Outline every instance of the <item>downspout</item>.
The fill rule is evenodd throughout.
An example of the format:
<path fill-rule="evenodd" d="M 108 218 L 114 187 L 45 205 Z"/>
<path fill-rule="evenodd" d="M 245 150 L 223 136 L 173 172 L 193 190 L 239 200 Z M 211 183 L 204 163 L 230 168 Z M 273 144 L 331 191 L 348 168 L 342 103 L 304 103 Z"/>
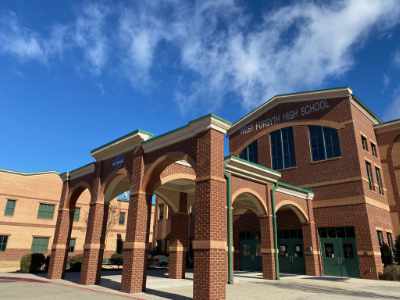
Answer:
<path fill-rule="evenodd" d="M 233 251 L 232 253 L 233 245 L 233 223 L 231 193 L 231 176 L 228 172 L 224 174 L 226 181 L 226 189 L 227 211 L 227 236 L 228 258 L 228 284 L 233 284 Z"/>
<path fill-rule="evenodd" d="M 280 279 L 279 270 L 279 265 L 278 248 L 277 229 L 277 221 L 275 207 L 275 192 L 278 186 L 278 183 L 274 183 L 271 192 L 271 199 L 272 219 L 273 230 L 274 240 L 274 247 L 275 265 L 276 279 L 278 280 Z"/>

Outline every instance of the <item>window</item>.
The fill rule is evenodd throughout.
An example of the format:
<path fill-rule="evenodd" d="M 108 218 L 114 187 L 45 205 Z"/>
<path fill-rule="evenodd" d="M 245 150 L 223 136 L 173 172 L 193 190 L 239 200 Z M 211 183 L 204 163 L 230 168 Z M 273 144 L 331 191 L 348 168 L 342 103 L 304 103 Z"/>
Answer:
<path fill-rule="evenodd" d="M 158 212 L 159 217 L 158 218 L 159 220 L 163 220 L 164 218 L 164 204 L 160 204 L 159 207 L 159 214 Z"/>
<path fill-rule="evenodd" d="M 254 142 L 247 146 L 240 154 L 240 158 L 241 158 L 250 162 L 257 163 L 258 163 L 258 154 L 257 141 L 254 141 Z"/>
<path fill-rule="evenodd" d="M 378 192 L 382 195 L 384 195 L 383 183 L 381 174 L 381 170 L 377 167 L 375 167 L 376 174 L 376 178 L 378 185 Z"/>
<path fill-rule="evenodd" d="M 119 223 L 120 225 L 124 225 L 125 223 L 125 219 L 126 213 L 124 212 L 120 212 L 119 217 Z"/>
<path fill-rule="evenodd" d="M 312 156 L 312 161 L 318 161 L 341 156 L 341 152 L 340 147 L 338 133 L 336 129 L 327 127 L 315 126 L 309 126 L 310 134 L 310 140 Z"/>
<path fill-rule="evenodd" d="M 294 141 L 293 130 L 290 126 L 289 128 L 285 128 L 275 131 L 271 133 L 271 144 L 272 164 L 272 168 L 277 170 L 284 169 L 296 166 Z"/>
<path fill-rule="evenodd" d="M 78 220 L 79 222 L 80 216 L 80 208 L 78 207 L 77 206 L 74 210 L 73 221 L 77 222 Z"/>
<path fill-rule="evenodd" d="M 387 236 L 388 244 L 391 249 L 394 249 L 394 246 L 392 234 L 393 233 L 387 232 Z"/>
<path fill-rule="evenodd" d="M 361 139 L 362 145 L 363 150 L 368 151 L 368 143 L 367 138 L 363 135 L 361 135 Z"/>
<path fill-rule="evenodd" d="M 14 214 L 16 204 L 16 200 L 8 199 L 7 200 L 6 205 L 4 213 L 5 216 L 13 216 Z"/>
<path fill-rule="evenodd" d="M 77 238 L 71 238 L 69 242 L 69 247 L 68 251 L 70 252 L 74 252 L 75 251 L 76 239 Z"/>
<path fill-rule="evenodd" d="M 384 244 L 384 239 L 383 232 L 379 230 L 377 230 L 378 241 L 380 246 L 382 247 Z"/>
<path fill-rule="evenodd" d="M 40 203 L 38 213 L 38 218 L 43 219 L 52 219 L 54 214 L 54 209 L 55 205 L 52 204 Z"/>
<path fill-rule="evenodd" d="M 6 235 L 0 235 L 0 251 L 5 251 L 7 247 L 8 236 Z"/>
<path fill-rule="evenodd" d="M 34 253 L 46 253 L 48 249 L 49 237 L 33 237 L 31 250 L 33 254 Z"/>
<path fill-rule="evenodd" d="M 370 164 L 367 160 L 366 163 L 366 167 L 368 179 L 369 189 L 371 190 L 375 190 L 374 180 L 373 177 L 371 163 Z"/>
<path fill-rule="evenodd" d="M 372 154 L 376 157 L 378 157 L 376 145 L 375 144 L 371 142 L 371 148 Z"/>

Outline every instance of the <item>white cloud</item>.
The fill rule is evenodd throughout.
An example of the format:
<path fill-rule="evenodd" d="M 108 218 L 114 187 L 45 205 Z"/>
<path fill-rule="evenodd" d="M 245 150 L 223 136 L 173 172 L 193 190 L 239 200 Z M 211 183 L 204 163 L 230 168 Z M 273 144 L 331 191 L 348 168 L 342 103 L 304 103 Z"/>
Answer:
<path fill-rule="evenodd" d="M 396 66 L 399 67 L 400 67 L 400 49 L 396 51 L 394 55 L 394 59 L 393 60 Z"/>
<path fill-rule="evenodd" d="M 9 12 L 4 14 L 0 15 L 0 52 L 13 55 L 19 58 L 25 60 L 30 59 L 34 59 L 45 60 L 45 52 L 41 38 L 32 31 L 24 27 L 19 23 L 15 13 Z"/>
<path fill-rule="evenodd" d="M 275 94 L 320 86 L 330 78 L 341 76 L 351 69 L 355 61 L 355 54 L 369 35 L 375 31 L 385 33 L 400 21 L 400 7 L 395 0 L 345 0 L 328 4 L 324 2 L 300 2 L 266 11 L 258 20 L 236 0 L 209 0 L 197 1 L 161 0 L 156 1 L 135 1 L 126 6 L 108 7 L 104 4 L 86 3 L 79 11 L 75 19 L 68 24 L 54 26 L 48 37 L 44 38 L 18 24 L 16 16 L 11 14 L 10 21 L 0 23 L 0 50 L 23 58 L 40 59 L 62 54 L 69 48 L 80 49 L 87 67 L 96 75 L 107 70 L 106 66 L 121 69 L 136 89 L 151 82 L 154 68 L 162 63 L 175 64 L 183 74 L 181 82 L 176 89 L 176 102 L 183 112 L 199 105 L 214 109 L 221 105 L 228 96 L 236 94 L 244 108 L 249 109 Z M 177 60 L 166 63 L 164 54 L 169 51 L 177 55 Z"/>
<path fill-rule="evenodd" d="M 389 105 L 386 109 L 384 113 L 384 120 L 388 121 L 400 118 L 400 88 L 399 88 L 394 91 L 392 100 Z"/>

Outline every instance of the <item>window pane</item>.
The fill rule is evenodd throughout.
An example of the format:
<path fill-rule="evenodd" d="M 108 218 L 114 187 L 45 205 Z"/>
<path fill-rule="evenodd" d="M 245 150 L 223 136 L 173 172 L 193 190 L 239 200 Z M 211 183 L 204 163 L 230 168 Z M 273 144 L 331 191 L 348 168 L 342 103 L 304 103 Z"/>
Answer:
<path fill-rule="evenodd" d="M 337 130 L 333 128 L 324 127 L 323 129 L 324 133 L 324 137 L 326 149 L 326 152 L 327 158 L 337 157 L 341 155 L 338 134 Z"/>
<path fill-rule="evenodd" d="M 69 252 L 74 252 L 76 243 L 76 239 L 75 238 L 71 238 L 69 244 Z"/>
<path fill-rule="evenodd" d="M 380 170 L 378 167 L 375 168 L 376 172 L 376 177 L 378 185 L 379 193 L 383 195 L 384 194 L 382 178 Z"/>
<path fill-rule="evenodd" d="M 326 156 L 324 146 L 323 136 L 322 127 L 318 126 L 311 126 L 309 127 L 310 131 L 312 158 L 314 162 L 315 161 L 326 159 Z"/>
<path fill-rule="evenodd" d="M 33 253 L 43 253 L 47 252 L 48 248 L 49 238 L 47 237 L 33 237 L 31 250 L 32 250 Z"/>
<path fill-rule="evenodd" d="M 74 209 L 74 213 L 73 220 L 75 221 L 79 221 L 80 215 L 80 209 L 81 208 L 77 207 Z"/>
<path fill-rule="evenodd" d="M 252 162 L 257 163 L 258 161 L 257 141 L 256 141 L 252 143 L 248 146 L 248 161 Z"/>
<path fill-rule="evenodd" d="M 0 235 L 0 251 L 5 251 L 7 246 L 8 236 L 4 235 Z"/>
<path fill-rule="evenodd" d="M 394 248 L 393 238 L 391 233 L 389 232 L 387 232 L 387 236 L 388 244 L 390 247 L 390 248 Z"/>
<path fill-rule="evenodd" d="M 286 128 L 282 129 L 283 152 L 284 154 L 284 168 L 287 168 L 292 167 L 296 165 L 295 154 L 294 141 L 293 134 L 293 130 L 290 126 L 290 128 Z"/>
<path fill-rule="evenodd" d="M 14 214 L 16 204 L 16 200 L 8 199 L 6 205 L 4 213 L 5 216 L 13 216 Z"/>
<path fill-rule="evenodd" d="M 125 224 L 125 212 L 120 212 L 119 219 L 119 224 L 121 225 Z"/>
<path fill-rule="evenodd" d="M 272 162 L 272 168 L 275 169 L 283 169 L 283 165 L 282 148 L 281 135 L 281 131 L 276 131 L 271 133 L 271 142 Z"/>
<path fill-rule="evenodd" d="M 242 159 L 247 160 L 247 147 L 240 153 L 239 157 Z"/>
<path fill-rule="evenodd" d="M 50 204 L 40 203 L 40 204 L 38 212 L 38 218 L 45 219 L 52 219 L 54 214 L 54 207 L 56 207 L 52 204 Z"/>
<path fill-rule="evenodd" d="M 372 173 L 372 168 L 370 163 L 366 161 L 366 169 L 368 178 L 369 188 L 371 190 L 375 190 L 375 189 Z"/>
<path fill-rule="evenodd" d="M 380 247 L 381 245 L 382 247 L 384 243 L 383 232 L 379 230 L 378 229 L 377 234 Z"/>

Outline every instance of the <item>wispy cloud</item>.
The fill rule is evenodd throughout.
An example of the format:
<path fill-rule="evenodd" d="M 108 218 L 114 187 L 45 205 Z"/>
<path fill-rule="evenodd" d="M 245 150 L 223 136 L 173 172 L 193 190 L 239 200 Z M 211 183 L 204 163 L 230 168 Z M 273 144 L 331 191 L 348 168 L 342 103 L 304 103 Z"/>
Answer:
<path fill-rule="evenodd" d="M 393 92 L 392 100 L 384 112 L 384 120 L 388 121 L 400 118 L 400 87 Z"/>
<path fill-rule="evenodd" d="M 398 49 L 395 53 L 393 59 L 394 64 L 398 67 L 400 67 L 400 49 Z"/>
<path fill-rule="evenodd" d="M 153 67 L 168 63 L 159 58 L 168 51 L 172 51 L 177 58 L 177 67 L 183 77 L 175 91 L 175 101 L 183 112 L 202 105 L 216 109 L 231 95 L 235 95 L 245 109 L 249 109 L 274 94 L 318 86 L 333 77 L 341 76 L 353 67 L 356 52 L 373 31 L 387 32 L 400 21 L 400 7 L 396 0 L 345 0 L 329 4 L 312 2 L 301 2 L 267 11 L 258 20 L 236 0 L 206 0 L 193 2 L 173 0 L 154 1 L 137 1 L 129 5 L 108 7 L 104 4 L 89 3 L 82 7 L 74 20 L 69 23 L 55 26 L 49 35 L 45 38 L 21 26 L 14 14 L 8 14 L 8 20 L 0 22 L 0 51 L 23 58 L 40 60 L 62 54 L 69 48 L 81 49 L 84 63 L 93 74 L 100 74 L 110 68 L 120 68 L 136 89 L 153 80 Z"/>

